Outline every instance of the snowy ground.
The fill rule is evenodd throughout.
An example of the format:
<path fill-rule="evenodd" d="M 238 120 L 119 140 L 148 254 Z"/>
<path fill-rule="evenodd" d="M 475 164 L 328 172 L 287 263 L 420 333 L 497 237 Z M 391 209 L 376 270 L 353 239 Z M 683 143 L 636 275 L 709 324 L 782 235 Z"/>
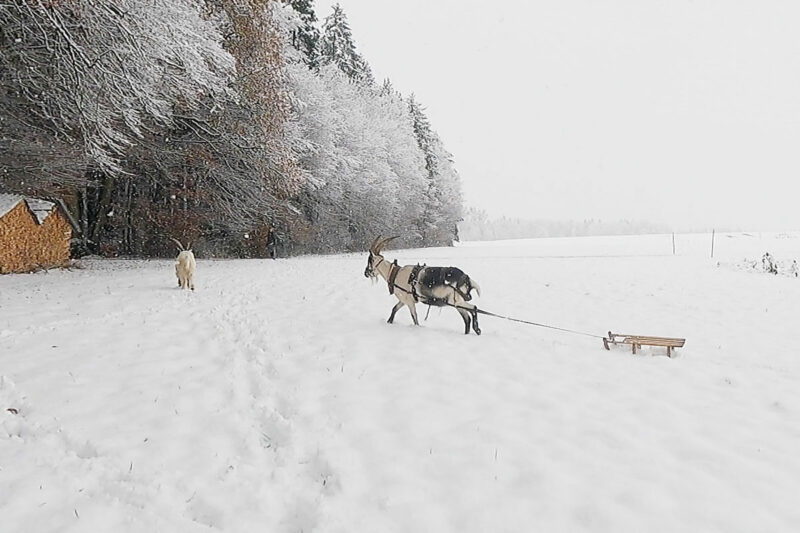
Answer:
<path fill-rule="evenodd" d="M 678 236 L 676 257 L 669 236 L 557 239 L 465 244 L 457 248 L 388 252 L 387 257 L 461 267 L 480 282 L 484 294 L 476 303 L 490 311 L 592 333 L 617 332 L 687 337 L 687 345 L 671 360 L 656 348 L 634 357 L 624 348 L 604 351 L 600 340 L 483 317 L 483 336 L 463 335 L 461 318 L 451 309 L 435 310 L 421 328 L 413 327 L 405 309 L 392 326 L 385 323 L 393 302 L 384 285 L 374 286 L 363 277 L 365 254 L 258 261 L 199 261 L 195 293 L 177 290 L 171 261 L 87 261 L 85 269 L 0 277 L 0 531 L 229 531 L 434 532 L 457 531 L 701 531 L 708 532 L 797 531 L 800 526 L 800 334 L 800 279 L 740 268 L 768 251 L 779 260 L 800 259 L 800 235 L 717 235 L 714 260 L 708 258 L 710 235 Z"/>

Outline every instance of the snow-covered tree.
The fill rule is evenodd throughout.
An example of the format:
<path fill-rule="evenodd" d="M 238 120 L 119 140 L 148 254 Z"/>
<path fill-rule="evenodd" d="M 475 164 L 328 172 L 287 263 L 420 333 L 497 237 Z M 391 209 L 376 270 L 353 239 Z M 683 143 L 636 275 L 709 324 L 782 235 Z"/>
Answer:
<path fill-rule="evenodd" d="M 3 121 L 3 164 L 5 172 L 46 183 L 49 177 L 57 181 L 82 181 L 86 166 L 95 166 L 106 174 L 116 175 L 123 171 L 122 158 L 125 152 L 148 128 L 173 125 L 175 114 L 191 113 L 205 102 L 228 98 L 234 65 L 232 57 L 223 49 L 216 21 L 202 17 L 200 3 L 190 0 L 171 0 L 100 2 L 77 0 L 66 2 L 36 2 L 23 0 L 4 4 L 0 9 L 0 113 Z M 77 158 L 66 168 L 57 164 L 52 173 L 47 166 L 35 164 L 39 154 L 48 162 L 58 147 Z M 40 140 L 47 148 L 39 152 L 35 149 Z"/>
<path fill-rule="evenodd" d="M 101 2 L 78 0 L 67 2 L 37 2 L 24 0 L 0 5 L 0 130 L 0 171 L 5 189 L 62 196 L 76 209 L 84 244 L 97 248 L 116 190 L 139 175 L 130 166 L 129 154 L 138 147 L 159 145 L 163 134 L 196 115 L 218 109 L 233 101 L 234 58 L 223 48 L 220 17 L 208 17 L 200 0 L 169 0 Z"/>
<path fill-rule="evenodd" d="M 369 66 L 357 52 L 345 15 L 337 4 L 319 36 L 312 0 L 119 0 L 114 2 L 17 0 L 0 5 L 0 191 L 60 196 L 73 211 L 85 251 L 145 255 L 172 253 L 169 236 L 192 241 L 209 253 L 261 254 L 245 236 L 267 234 L 273 226 L 299 249 L 328 251 L 362 249 L 378 234 L 400 234 L 412 245 L 446 242 L 446 227 L 457 215 L 458 181 L 450 158 L 431 129 L 429 142 L 420 143 L 423 120 L 416 120 L 400 94 L 387 82 L 376 88 Z"/>
<path fill-rule="evenodd" d="M 281 4 L 272 0 L 206 0 L 209 11 L 222 21 L 223 46 L 234 57 L 236 69 L 232 85 L 236 98 L 202 115 L 188 117 L 169 133 L 172 150 L 153 163 L 146 155 L 142 158 L 143 171 L 157 181 L 165 174 L 171 178 L 162 193 L 182 201 L 180 216 L 186 218 L 191 214 L 196 220 L 193 231 L 201 234 L 206 241 L 216 241 L 223 251 L 242 253 L 253 243 L 243 236 L 274 226 L 287 226 L 293 215 L 288 200 L 298 190 L 300 177 L 294 156 L 286 140 L 286 128 L 290 107 L 284 71 L 283 41 L 280 29 L 273 19 L 273 7 Z M 251 250 L 246 253 L 265 253 L 266 250 Z M 174 217 L 171 209 L 165 209 L 167 216 Z"/>
<path fill-rule="evenodd" d="M 412 94 L 408 100 L 408 110 L 418 145 L 424 156 L 427 179 L 424 196 L 424 206 L 422 215 L 419 221 L 419 229 L 424 245 L 450 245 L 456 236 L 457 224 L 461 219 L 462 200 L 461 184 L 450 153 L 446 151 L 439 137 L 433 130 L 422 106 L 416 100 Z"/>
<path fill-rule="evenodd" d="M 317 75 L 300 66 L 291 70 L 296 101 L 294 121 L 301 141 L 296 143 L 301 166 L 308 173 L 307 186 L 301 201 L 314 228 L 309 235 L 309 248 L 317 250 L 362 249 L 378 234 L 401 233 L 409 243 L 420 244 L 416 223 L 421 213 L 425 176 L 424 160 L 417 146 L 409 116 L 401 99 L 393 96 L 380 96 L 370 89 L 353 83 L 334 66 L 322 67 Z"/>
<path fill-rule="evenodd" d="M 303 173 L 303 191 L 293 200 L 306 216 L 306 224 L 296 229 L 298 244 L 302 248 L 318 251 L 349 249 L 362 249 L 379 233 L 402 233 L 411 243 L 420 244 L 415 222 L 421 210 L 421 196 L 425 175 L 424 162 L 416 141 L 404 101 L 396 94 L 382 94 L 374 88 L 355 83 L 334 64 L 324 64 L 316 71 L 309 70 L 301 60 L 296 60 L 286 65 L 294 110 L 286 131 Z M 290 48 L 291 29 L 299 23 L 297 15 L 285 10 L 275 16 L 280 20 Z"/>
<path fill-rule="evenodd" d="M 285 87 L 280 37 L 270 16 L 270 0 L 125 0 L 113 2 L 74 0 L 67 2 L 18 1 L 0 6 L 0 173 L 2 189 L 62 196 L 75 209 L 86 248 L 124 249 L 131 253 L 149 253 L 163 248 L 165 227 L 222 241 L 262 219 L 288 219 L 287 198 L 298 191 L 298 172 L 284 131 L 290 107 Z"/>
<path fill-rule="evenodd" d="M 379 92 L 380 96 L 390 96 L 399 98 L 403 98 L 398 91 L 394 88 L 394 86 L 389 78 L 385 78 L 380 87 Z"/>
<path fill-rule="evenodd" d="M 366 60 L 357 52 L 354 40 L 345 14 L 338 2 L 333 7 L 333 12 L 324 19 L 322 35 L 319 44 L 320 64 L 326 65 L 332 64 L 339 68 L 348 78 L 358 83 L 369 85 L 374 84 L 374 77 Z"/>
<path fill-rule="evenodd" d="M 315 69 L 318 65 L 318 45 L 320 38 L 320 32 L 316 25 L 317 21 L 317 17 L 313 5 L 313 0 L 282 0 L 288 5 L 299 15 L 297 24 L 290 31 L 292 45 L 303 54 L 303 60 L 310 68 Z"/>

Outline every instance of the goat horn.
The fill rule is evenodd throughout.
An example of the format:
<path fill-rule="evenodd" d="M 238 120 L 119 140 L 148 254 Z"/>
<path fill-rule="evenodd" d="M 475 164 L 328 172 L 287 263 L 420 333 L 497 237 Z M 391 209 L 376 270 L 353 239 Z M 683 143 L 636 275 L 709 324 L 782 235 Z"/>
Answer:
<path fill-rule="evenodd" d="M 383 240 L 377 245 L 376 249 L 379 254 L 385 247 L 388 243 L 395 239 L 399 238 L 399 236 L 393 236 L 387 238 Z"/>
<path fill-rule="evenodd" d="M 378 235 L 372 243 L 369 248 L 369 251 L 374 253 L 377 248 L 376 247 L 379 243 L 381 239 L 381 235 Z"/>
<path fill-rule="evenodd" d="M 176 243 L 180 251 L 184 251 L 184 248 L 182 244 L 178 240 L 174 238 L 171 238 L 169 239 Z"/>

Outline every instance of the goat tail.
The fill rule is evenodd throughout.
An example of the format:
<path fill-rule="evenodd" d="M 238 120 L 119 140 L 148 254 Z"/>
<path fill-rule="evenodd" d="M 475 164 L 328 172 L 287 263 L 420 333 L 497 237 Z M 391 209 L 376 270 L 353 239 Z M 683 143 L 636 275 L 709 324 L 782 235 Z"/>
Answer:
<path fill-rule="evenodd" d="M 480 287 L 476 281 L 474 279 L 470 278 L 470 283 L 473 289 L 475 289 L 479 297 L 480 295 L 481 297 L 481 291 Z"/>

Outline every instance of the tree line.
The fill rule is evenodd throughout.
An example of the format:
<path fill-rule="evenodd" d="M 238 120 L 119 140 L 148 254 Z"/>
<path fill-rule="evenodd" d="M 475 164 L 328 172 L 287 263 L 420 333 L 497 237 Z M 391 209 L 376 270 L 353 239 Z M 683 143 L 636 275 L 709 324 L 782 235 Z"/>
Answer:
<path fill-rule="evenodd" d="M 511 217 L 493 217 L 481 209 L 470 207 L 465 210 L 463 222 L 459 226 L 461 239 L 471 241 L 482 241 L 532 238 L 648 234 L 671 233 L 671 228 L 667 225 L 638 220 L 623 219 L 606 221 L 597 219 L 566 220 L 527 219 Z"/>
<path fill-rule="evenodd" d="M 450 245 L 463 212 L 460 180 L 453 161 L 414 95 L 400 95 L 388 80 L 377 83 L 368 62 L 358 52 L 346 15 L 338 5 L 320 22 L 310 0 L 119 0 L 111 3 L 88 0 L 13 0 L 0 4 L 0 191 L 59 199 L 73 218 L 76 252 L 109 255 L 157 256 L 172 253 L 171 237 L 190 242 L 206 255 L 264 256 L 270 232 L 288 253 L 362 251 L 377 234 L 400 234 L 406 246 Z"/>

